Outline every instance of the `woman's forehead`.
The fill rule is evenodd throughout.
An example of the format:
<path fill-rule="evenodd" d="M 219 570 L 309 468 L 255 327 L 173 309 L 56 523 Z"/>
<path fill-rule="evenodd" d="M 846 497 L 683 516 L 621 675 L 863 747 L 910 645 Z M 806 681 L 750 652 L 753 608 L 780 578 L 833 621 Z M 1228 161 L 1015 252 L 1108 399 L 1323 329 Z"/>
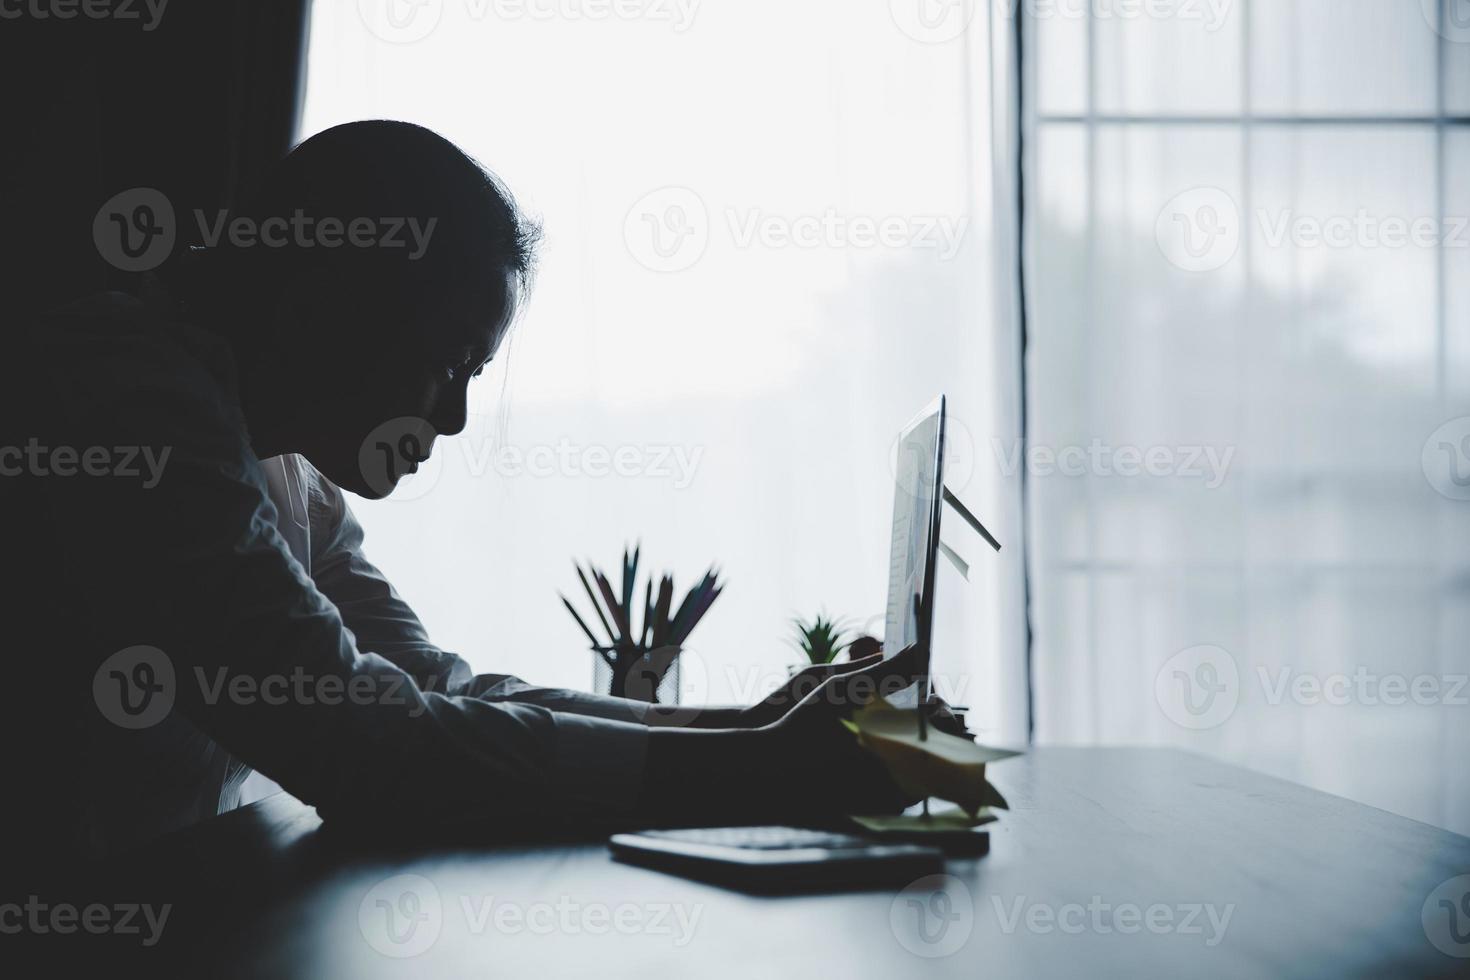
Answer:
<path fill-rule="evenodd" d="M 485 277 L 492 282 L 470 287 L 445 296 L 433 323 L 440 345 L 479 352 L 489 358 L 504 338 L 515 312 L 516 286 L 514 274 L 507 274 L 499 283 L 494 282 L 494 276 Z"/>

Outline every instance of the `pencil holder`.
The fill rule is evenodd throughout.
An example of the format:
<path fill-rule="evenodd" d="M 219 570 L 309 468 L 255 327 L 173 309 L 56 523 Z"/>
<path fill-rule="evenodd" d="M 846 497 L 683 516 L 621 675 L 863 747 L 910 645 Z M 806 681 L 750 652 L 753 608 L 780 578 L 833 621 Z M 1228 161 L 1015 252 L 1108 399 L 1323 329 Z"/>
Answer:
<path fill-rule="evenodd" d="M 629 551 L 624 548 L 620 589 L 615 590 L 606 574 L 588 562 L 586 567 L 573 565 L 595 615 L 595 621 L 584 618 L 564 594 L 560 598 L 588 639 L 594 654 L 594 689 L 613 696 L 653 703 L 675 704 L 679 702 L 680 676 L 678 660 L 688 636 L 724 588 L 713 565 L 673 610 L 673 576 L 661 575 L 656 592 L 652 575 L 645 584 L 641 620 L 634 606 L 641 546 Z M 592 627 L 591 621 L 601 627 L 601 635 Z"/>

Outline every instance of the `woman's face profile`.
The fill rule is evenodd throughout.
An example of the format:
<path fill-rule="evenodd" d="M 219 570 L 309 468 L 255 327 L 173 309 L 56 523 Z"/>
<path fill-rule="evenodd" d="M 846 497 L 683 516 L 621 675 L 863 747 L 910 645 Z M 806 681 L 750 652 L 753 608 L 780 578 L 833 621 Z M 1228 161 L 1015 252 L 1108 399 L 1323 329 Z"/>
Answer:
<path fill-rule="evenodd" d="M 301 452 L 334 484 L 370 500 L 388 496 L 399 482 L 429 458 L 439 437 L 458 435 L 467 425 L 469 384 L 492 359 L 509 328 L 514 312 L 514 275 L 508 272 L 497 296 L 471 301 L 461 298 L 437 305 L 412 326 L 394 327 L 363 340 L 356 351 L 325 352 L 311 418 L 301 420 L 308 431 Z"/>

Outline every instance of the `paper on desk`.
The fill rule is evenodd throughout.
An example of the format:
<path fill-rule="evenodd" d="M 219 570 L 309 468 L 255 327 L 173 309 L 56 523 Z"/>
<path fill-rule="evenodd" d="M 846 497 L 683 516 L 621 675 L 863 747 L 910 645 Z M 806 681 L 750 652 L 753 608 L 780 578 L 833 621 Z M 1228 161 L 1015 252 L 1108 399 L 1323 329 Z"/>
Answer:
<path fill-rule="evenodd" d="M 920 740 L 917 710 L 897 708 L 879 697 L 875 702 L 856 711 L 851 721 L 843 721 L 857 736 L 860 742 L 882 761 L 889 774 L 904 791 L 916 796 L 942 798 L 958 804 L 967 812 L 975 816 L 985 806 L 1007 809 L 1008 805 L 1001 795 L 985 778 L 985 764 L 1019 755 L 1016 751 L 987 747 L 928 726 L 925 739 Z"/>

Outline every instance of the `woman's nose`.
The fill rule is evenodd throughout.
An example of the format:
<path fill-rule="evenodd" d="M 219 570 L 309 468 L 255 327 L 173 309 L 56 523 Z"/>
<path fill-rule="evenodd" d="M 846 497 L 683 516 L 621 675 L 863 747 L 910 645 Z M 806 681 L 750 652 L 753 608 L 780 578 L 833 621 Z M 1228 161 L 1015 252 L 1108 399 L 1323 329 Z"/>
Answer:
<path fill-rule="evenodd" d="M 466 386 L 459 385 L 442 393 L 429 420 L 439 435 L 450 436 L 456 435 L 463 431 L 467 423 L 467 395 Z"/>

